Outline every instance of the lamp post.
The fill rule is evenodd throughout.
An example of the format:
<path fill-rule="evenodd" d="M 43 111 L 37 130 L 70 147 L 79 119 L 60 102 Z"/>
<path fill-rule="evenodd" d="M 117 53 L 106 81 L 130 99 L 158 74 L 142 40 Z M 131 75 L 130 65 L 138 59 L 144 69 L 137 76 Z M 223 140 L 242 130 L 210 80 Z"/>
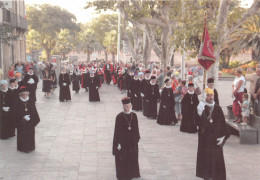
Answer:
<path fill-rule="evenodd" d="M 119 9 L 118 12 L 119 10 L 118 19 L 118 35 L 117 50 L 117 62 L 119 62 L 120 56 L 120 43 L 121 41 L 120 40 L 121 36 L 120 38 L 121 30 L 121 26 L 120 28 L 121 22 L 121 13 Z"/>
<path fill-rule="evenodd" d="M 185 58 L 186 54 L 185 47 L 185 38 L 183 41 L 183 51 L 182 56 L 181 71 L 181 77 L 183 81 L 185 78 L 185 69 L 186 71 L 185 67 L 186 65 Z M 182 20 L 184 21 L 183 13 L 185 12 L 185 5 L 184 0 L 182 2 Z"/>

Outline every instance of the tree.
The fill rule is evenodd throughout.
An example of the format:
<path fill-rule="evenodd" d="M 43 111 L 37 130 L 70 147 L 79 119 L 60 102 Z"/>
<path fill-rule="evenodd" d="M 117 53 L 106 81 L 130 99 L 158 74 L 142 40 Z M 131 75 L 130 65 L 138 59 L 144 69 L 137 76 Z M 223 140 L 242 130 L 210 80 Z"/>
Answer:
<path fill-rule="evenodd" d="M 112 60 L 114 64 L 115 62 L 115 55 L 117 51 L 117 31 L 113 30 L 111 31 L 106 33 L 104 40 L 104 42 L 103 43 L 106 48 L 107 52 L 112 54 Z"/>
<path fill-rule="evenodd" d="M 92 29 L 87 25 L 83 25 L 81 28 L 81 30 L 78 35 L 78 43 L 77 48 L 85 53 L 87 53 L 87 60 L 90 61 L 90 56 L 94 49 L 99 50 L 101 48 L 100 43 L 96 40 L 98 39 L 98 35 L 96 34 L 95 33 L 93 29 Z"/>
<path fill-rule="evenodd" d="M 79 26 L 76 23 L 76 17 L 72 14 L 65 10 L 57 6 L 53 6 L 46 4 L 42 4 L 44 5 L 40 5 L 28 6 L 26 10 L 29 29 L 33 29 L 39 33 L 40 37 L 39 36 L 41 46 L 46 52 L 47 56 L 47 60 L 50 61 L 51 55 L 52 50 L 54 49 L 56 45 L 56 41 L 57 33 L 59 33 L 61 29 L 67 29 L 71 31 L 71 32 L 75 32 L 80 30 Z"/>
<path fill-rule="evenodd" d="M 106 46 L 104 43 L 105 36 L 106 36 L 108 32 L 114 31 L 117 32 L 118 16 L 115 14 L 103 14 L 93 20 L 90 25 L 90 27 L 97 36 L 96 35 L 96 40 L 102 47 L 105 53 L 106 59 L 107 61 L 108 59 L 108 54 L 107 56 L 108 51 Z"/>
<path fill-rule="evenodd" d="M 32 29 L 28 31 L 26 35 L 26 47 L 27 49 L 30 53 L 36 50 L 40 50 L 41 49 L 40 44 L 41 44 L 40 41 L 40 35 L 36 30 Z"/>
<path fill-rule="evenodd" d="M 259 64 L 260 62 L 260 14 L 256 14 L 258 15 L 255 15 L 247 21 L 240 26 L 237 30 L 230 35 L 228 43 L 232 48 L 234 48 L 233 52 L 238 52 L 242 50 L 251 50 L 252 52 L 252 60 L 254 61 L 258 61 Z"/>
<path fill-rule="evenodd" d="M 56 45 L 54 51 L 58 53 L 59 54 L 61 54 L 62 59 L 64 59 L 66 58 L 66 54 L 68 54 L 74 47 L 73 34 L 69 31 L 71 30 L 65 29 L 61 29 L 59 33 L 56 34 L 57 38 L 56 36 Z"/>

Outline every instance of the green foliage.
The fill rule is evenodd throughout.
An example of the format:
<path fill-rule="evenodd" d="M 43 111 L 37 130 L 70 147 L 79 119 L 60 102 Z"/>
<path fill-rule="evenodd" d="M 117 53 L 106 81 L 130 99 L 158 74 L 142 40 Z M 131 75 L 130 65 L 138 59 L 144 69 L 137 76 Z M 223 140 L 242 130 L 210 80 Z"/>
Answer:
<path fill-rule="evenodd" d="M 238 68 L 240 64 L 240 62 L 238 61 L 232 61 L 229 63 L 229 67 L 232 68 Z"/>
<path fill-rule="evenodd" d="M 57 6 L 53 6 L 46 4 L 42 4 L 44 5 L 39 5 L 29 6 L 26 8 L 28 24 L 29 30 L 33 29 L 33 30 L 37 31 L 38 35 L 40 35 L 36 38 L 39 39 L 40 45 L 40 47 L 44 49 L 46 52 L 47 56 L 47 60 L 50 60 L 50 57 L 51 53 L 56 46 L 57 42 L 55 41 L 61 41 L 60 37 L 58 37 L 59 34 L 62 29 L 68 29 L 72 34 L 78 32 L 80 29 L 79 25 L 75 23 L 76 21 L 76 17 L 72 14 L 65 10 Z M 56 48 L 61 50 L 61 46 Z M 63 50 L 61 51 L 64 51 L 64 47 Z"/>
<path fill-rule="evenodd" d="M 40 35 L 36 30 L 32 29 L 28 31 L 26 35 L 26 46 L 28 51 L 31 52 L 35 50 L 40 50 L 41 46 L 40 37 Z"/>

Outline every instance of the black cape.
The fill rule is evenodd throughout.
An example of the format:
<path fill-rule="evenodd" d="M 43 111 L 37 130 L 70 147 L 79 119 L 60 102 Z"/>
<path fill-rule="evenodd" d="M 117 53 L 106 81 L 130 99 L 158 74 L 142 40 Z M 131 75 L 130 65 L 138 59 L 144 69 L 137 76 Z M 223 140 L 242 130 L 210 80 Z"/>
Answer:
<path fill-rule="evenodd" d="M 229 130 L 226 124 L 224 115 L 222 110 L 219 105 L 215 105 L 210 119 L 209 113 L 211 109 L 207 106 L 205 106 L 205 110 L 203 111 L 201 117 L 197 118 L 197 123 L 199 127 L 198 136 L 198 148 L 197 159 L 196 176 L 203 178 L 211 178 L 215 180 L 225 180 L 226 176 L 225 163 L 223 153 L 223 146 L 225 142 L 230 136 Z M 225 136 L 225 139 L 222 145 L 217 145 L 218 142 L 217 139 L 222 137 Z M 210 122 L 210 120 L 211 118 L 214 121 Z"/>
<path fill-rule="evenodd" d="M 159 88 L 158 84 L 152 85 L 149 83 L 150 84 L 146 86 L 145 99 L 146 103 L 145 108 L 147 108 L 146 111 L 146 115 L 149 119 L 150 118 L 156 119 L 157 117 L 157 103 L 160 98 L 159 89 Z"/>
<path fill-rule="evenodd" d="M 131 92 L 130 96 L 132 105 L 132 109 L 137 111 L 142 110 L 142 100 L 140 90 L 140 82 L 137 78 L 137 80 L 132 79 L 132 82 L 130 87 L 131 91 Z"/>
<path fill-rule="evenodd" d="M 133 76 L 131 76 L 127 73 L 125 77 L 125 82 L 126 80 L 125 84 L 126 82 L 127 97 L 131 97 L 131 86 L 133 78 Z"/>
<path fill-rule="evenodd" d="M 199 103 L 198 97 L 196 93 L 192 94 L 187 93 L 183 98 L 181 104 L 182 121 L 181 122 L 180 131 L 190 133 L 196 133 L 197 131 L 196 119 L 198 115 L 197 112 L 197 107 Z"/>
<path fill-rule="evenodd" d="M 70 83 L 69 74 L 65 73 L 66 74 L 60 74 L 59 79 L 60 92 L 59 96 L 59 100 L 62 101 L 66 101 L 71 100 L 70 88 L 69 87 Z M 66 86 L 63 85 L 63 83 L 66 83 Z"/>
<path fill-rule="evenodd" d="M 117 179 L 122 180 L 129 180 L 133 178 L 137 178 L 140 177 L 139 165 L 138 160 L 138 143 L 140 139 L 140 138 L 137 115 L 134 113 L 126 114 L 122 112 L 117 115 L 115 125 L 114 135 L 113 142 L 113 154 L 115 157 Z M 129 123 L 127 123 L 131 121 L 130 128 L 131 126 L 131 130 L 129 130 Z M 120 144 L 121 148 L 122 149 L 118 150 L 118 146 Z"/>
<path fill-rule="evenodd" d="M 40 119 L 34 102 L 29 100 L 30 101 L 24 102 L 19 98 L 15 107 L 16 116 L 17 124 L 17 150 L 24 152 L 29 152 L 34 150 L 35 148 L 35 127 L 40 121 Z M 23 118 L 26 115 L 30 115 L 31 120 L 27 121 Z M 27 110 L 26 112 L 26 108 L 27 106 Z"/>
<path fill-rule="evenodd" d="M 169 125 L 173 123 L 173 122 L 176 123 L 178 122 L 176 118 L 175 111 L 174 109 L 175 103 L 173 91 L 171 87 L 169 88 L 164 87 L 161 93 L 161 101 L 158 115 L 157 122 L 158 124 L 165 125 Z"/>
<path fill-rule="evenodd" d="M 98 76 L 98 75 L 93 76 L 95 77 L 90 77 L 90 76 L 88 77 L 87 86 L 89 89 L 89 101 L 91 102 L 95 102 L 100 101 L 99 93 L 98 90 L 100 86 L 100 80 Z"/>
<path fill-rule="evenodd" d="M 29 96 L 30 100 L 36 102 L 36 93 L 38 81 L 38 77 L 35 74 L 31 75 L 27 74 L 25 75 L 23 80 L 25 84 L 24 84 L 27 88 L 29 91 Z M 34 80 L 34 84 L 29 84 L 28 81 L 32 78 Z"/>

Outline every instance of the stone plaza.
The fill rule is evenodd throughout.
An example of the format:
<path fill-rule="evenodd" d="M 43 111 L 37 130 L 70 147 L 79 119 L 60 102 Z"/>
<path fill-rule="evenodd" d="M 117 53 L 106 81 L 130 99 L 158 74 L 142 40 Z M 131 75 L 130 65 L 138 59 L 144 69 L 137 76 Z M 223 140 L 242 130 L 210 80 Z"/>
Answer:
<path fill-rule="evenodd" d="M 101 102 L 91 104 L 88 100 L 88 93 L 81 90 L 79 94 L 75 94 L 71 92 L 72 98 L 71 102 L 60 103 L 58 99 L 59 89 L 55 90 L 50 99 L 44 98 L 41 89 L 41 81 L 37 91 L 37 106 L 41 121 L 36 128 L 36 151 L 27 154 L 16 151 L 16 137 L 6 140 L 0 140 L 0 179 L 7 180 L 54 180 L 58 179 L 79 180 L 116 180 L 115 161 L 112 152 L 112 145 L 115 121 L 115 117 L 122 109 L 121 98 L 126 94 L 121 94 L 115 86 L 111 85 L 103 85 L 100 90 Z M 196 162 L 198 138 L 196 134 L 189 134 L 180 132 L 180 123 L 175 126 L 161 126 L 157 124 L 155 120 L 148 119 L 142 115 L 142 112 L 137 112 L 141 139 L 139 143 L 139 161 L 141 177 L 140 180 L 196 180 Z M 239 138 L 232 135 L 227 141 L 224 147 L 224 155 L 226 164 L 227 180 L 260 180 L 260 145 L 243 145 L 239 144 Z M 231 92 L 231 85 L 232 81 L 219 81 L 217 87 L 221 104 L 226 115 L 226 106 L 232 103 Z"/>

